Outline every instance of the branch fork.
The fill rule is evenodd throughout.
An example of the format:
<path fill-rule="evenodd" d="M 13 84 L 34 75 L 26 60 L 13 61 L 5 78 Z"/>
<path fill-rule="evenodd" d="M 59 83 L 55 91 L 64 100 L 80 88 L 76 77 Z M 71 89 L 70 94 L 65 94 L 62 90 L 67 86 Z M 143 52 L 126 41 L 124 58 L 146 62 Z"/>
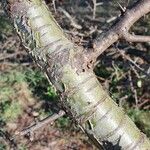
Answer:
<path fill-rule="evenodd" d="M 145 36 L 130 34 L 129 31 L 133 24 L 137 21 L 143 16 L 149 13 L 150 11 L 150 0 L 140 0 L 131 8 L 126 10 L 123 15 L 120 16 L 120 17 L 114 26 L 109 30 L 105 33 L 103 33 L 97 38 L 93 44 L 93 47 L 94 51 L 89 54 L 89 57 L 94 60 L 96 60 L 97 56 L 98 56 L 104 52 L 107 48 L 120 39 L 127 40 L 125 41 L 132 42 L 150 42 L 150 36 Z"/>

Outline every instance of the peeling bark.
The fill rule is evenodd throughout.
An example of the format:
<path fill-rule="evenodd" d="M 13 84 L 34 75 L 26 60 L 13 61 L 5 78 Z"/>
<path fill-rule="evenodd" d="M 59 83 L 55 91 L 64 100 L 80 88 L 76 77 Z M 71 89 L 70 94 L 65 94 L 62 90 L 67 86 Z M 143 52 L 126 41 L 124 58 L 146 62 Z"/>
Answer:
<path fill-rule="evenodd" d="M 27 51 L 39 66 L 47 75 L 50 81 L 57 91 L 60 96 L 60 100 L 65 111 L 74 121 L 92 140 L 99 148 L 106 147 L 110 146 L 111 144 L 111 148 L 117 147 L 118 149 L 133 150 L 148 150 L 150 147 L 150 143 L 146 136 L 138 130 L 138 129 L 128 116 L 124 113 L 104 90 L 98 81 L 93 71 L 91 57 L 89 60 L 87 53 L 84 52 L 83 48 L 77 46 L 67 39 L 65 35 L 55 20 L 43 1 L 39 0 L 8 0 L 4 2 L 6 3 L 5 7 L 9 15 L 12 19 L 17 32 L 21 39 L 22 43 L 27 50 Z M 101 41 L 103 45 L 108 41 L 109 41 L 105 49 L 114 42 L 118 39 L 118 35 L 111 29 L 111 34 L 106 32 L 107 38 L 102 38 Z"/>

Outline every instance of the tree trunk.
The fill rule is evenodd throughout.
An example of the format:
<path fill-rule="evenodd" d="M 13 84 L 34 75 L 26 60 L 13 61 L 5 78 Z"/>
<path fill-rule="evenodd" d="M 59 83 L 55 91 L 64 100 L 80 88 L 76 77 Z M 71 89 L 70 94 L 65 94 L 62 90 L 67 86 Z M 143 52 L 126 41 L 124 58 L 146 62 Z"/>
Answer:
<path fill-rule="evenodd" d="M 67 38 L 55 20 L 43 1 L 39 0 L 9 0 L 3 3 L 13 21 L 18 34 L 20 37 L 24 46 L 29 54 L 48 77 L 48 78 L 59 94 L 61 103 L 63 108 L 67 113 L 80 127 L 90 138 L 94 143 L 100 147 L 105 145 L 110 146 L 117 149 L 134 150 L 146 150 L 150 149 L 150 143 L 146 136 L 138 130 L 138 129 L 135 125 L 123 111 L 112 99 L 103 89 L 96 77 L 93 71 L 93 61 L 89 59 L 89 55 L 88 52 L 84 51 L 82 47 L 77 46 L 67 39 Z"/>

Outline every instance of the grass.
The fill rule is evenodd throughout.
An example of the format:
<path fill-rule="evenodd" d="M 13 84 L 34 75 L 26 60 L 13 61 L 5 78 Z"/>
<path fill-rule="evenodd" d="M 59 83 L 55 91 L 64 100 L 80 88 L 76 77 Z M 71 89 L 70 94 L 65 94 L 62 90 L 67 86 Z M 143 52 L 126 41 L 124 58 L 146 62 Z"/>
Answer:
<path fill-rule="evenodd" d="M 1 35 L 6 34 L 7 34 L 7 35 L 12 33 L 13 31 L 12 23 L 10 22 L 9 18 L 5 16 L 0 14 L 0 34 L 1 32 L 0 36 L 1 37 Z M 1 38 L 0 38 L 0 39 L 1 39 Z"/>
<path fill-rule="evenodd" d="M 12 120 L 17 119 L 18 116 L 21 115 L 22 111 L 21 110 L 21 105 L 17 102 L 19 101 L 16 95 L 17 89 L 15 88 L 17 84 L 21 84 L 19 83 L 23 82 L 24 78 L 21 73 L 17 72 L 12 70 L 11 72 L 6 72 L 1 74 L 0 81 L 0 116 L 1 120 L 6 121 L 4 122 L 10 121 L 14 121 Z"/>
<path fill-rule="evenodd" d="M 50 103 L 57 103 L 57 99 L 58 99 L 57 95 L 53 88 L 48 84 L 47 80 L 41 72 L 37 70 L 27 69 L 20 68 L 20 69 L 11 70 L 4 72 L 1 73 L 0 82 L 0 118 L 1 122 L 5 122 L 5 123 L 13 121 L 19 117 L 23 112 L 25 105 L 31 103 L 31 104 L 35 102 L 41 101 L 42 101 L 46 103 L 52 102 Z M 40 117 L 41 118 L 43 118 L 49 115 L 53 115 L 53 111 L 49 108 L 46 109 L 42 108 L 38 108 L 37 110 Z M 65 127 L 69 124 L 69 120 L 67 117 L 63 117 L 57 121 L 57 126 L 61 128 Z M 37 101 L 33 100 L 32 96 L 36 98 L 36 100 Z"/>

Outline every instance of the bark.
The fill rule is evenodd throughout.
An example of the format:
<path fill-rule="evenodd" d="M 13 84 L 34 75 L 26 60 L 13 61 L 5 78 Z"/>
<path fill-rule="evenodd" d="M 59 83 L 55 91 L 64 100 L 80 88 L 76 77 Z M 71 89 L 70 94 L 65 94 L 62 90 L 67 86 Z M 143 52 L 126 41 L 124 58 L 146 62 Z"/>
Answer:
<path fill-rule="evenodd" d="M 8 0 L 3 3 L 8 13 L 11 17 L 13 21 L 18 34 L 20 37 L 24 46 L 29 54 L 46 74 L 51 83 L 55 88 L 60 96 L 60 100 L 65 111 L 74 121 L 92 140 L 100 149 L 102 144 L 104 148 L 105 145 L 110 146 L 115 149 L 115 148 L 129 150 L 148 150 L 150 146 L 150 143 L 146 136 L 138 130 L 138 129 L 128 116 L 124 112 L 111 98 L 103 89 L 96 77 L 93 71 L 92 65 L 93 63 L 93 59 L 89 59 L 89 54 L 84 51 L 82 47 L 79 47 L 68 40 L 62 30 L 57 23 L 43 1 L 39 0 Z M 112 39 L 114 41 L 118 39 L 118 38 Z"/>

